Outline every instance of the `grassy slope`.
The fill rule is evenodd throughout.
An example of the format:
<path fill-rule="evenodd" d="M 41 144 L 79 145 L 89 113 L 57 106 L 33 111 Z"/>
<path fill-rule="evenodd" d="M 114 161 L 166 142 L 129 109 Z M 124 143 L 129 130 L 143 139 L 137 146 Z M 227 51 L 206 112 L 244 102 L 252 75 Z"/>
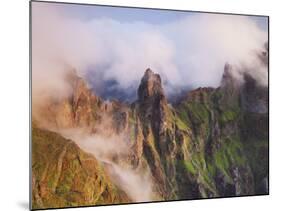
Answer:
<path fill-rule="evenodd" d="M 239 168 L 243 168 L 249 164 L 253 164 L 252 159 L 257 157 L 257 155 L 260 150 L 261 141 L 257 138 L 254 138 L 251 143 L 243 141 L 238 130 L 233 129 L 232 134 L 225 132 L 236 124 L 240 124 L 242 119 L 242 126 L 251 127 L 249 124 L 245 125 L 245 119 L 241 118 L 242 114 L 236 103 L 234 103 L 227 105 L 223 104 L 222 94 L 220 90 L 216 90 L 208 96 L 204 102 L 184 101 L 176 108 L 179 121 L 179 128 L 192 127 L 194 134 L 192 146 L 189 148 L 190 156 L 189 158 L 181 161 L 182 164 L 190 178 L 200 186 L 200 197 L 220 196 L 219 185 L 216 181 L 216 177 L 218 174 L 223 175 L 225 182 L 230 185 L 233 185 L 233 169 L 237 167 Z M 210 140 L 210 128 L 214 125 L 213 119 L 217 120 L 221 133 L 216 141 L 212 141 L 211 145 L 207 145 Z M 251 165 L 255 178 L 265 176 L 266 172 L 264 165 L 255 166 Z M 261 143 L 263 143 L 262 149 L 266 151 L 268 144 L 266 140 Z M 250 143 L 252 147 L 248 147 Z M 208 149 L 210 153 L 206 153 Z"/>
<path fill-rule="evenodd" d="M 32 128 L 32 194 L 33 192 L 32 208 L 64 207 L 67 206 L 82 206 L 128 202 L 129 200 L 126 194 L 117 189 L 110 181 L 103 168 L 92 155 L 90 155 L 84 152 L 73 142 L 65 139 L 56 133 L 36 128 Z"/>

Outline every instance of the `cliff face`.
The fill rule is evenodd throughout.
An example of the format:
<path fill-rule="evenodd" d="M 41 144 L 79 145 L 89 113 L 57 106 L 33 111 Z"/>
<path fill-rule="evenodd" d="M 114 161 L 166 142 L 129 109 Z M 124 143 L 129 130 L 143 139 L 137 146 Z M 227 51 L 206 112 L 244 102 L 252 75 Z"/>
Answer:
<path fill-rule="evenodd" d="M 172 111 L 169 107 L 163 90 L 160 77 L 158 74 L 154 74 L 150 69 L 147 69 L 141 81 L 138 91 L 138 100 L 135 104 L 135 108 L 136 116 L 140 122 L 141 128 L 141 136 L 143 137 L 142 150 L 142 155 L 145 159 L 149 167 L 154 180 L 155 188 L 161 198 L 166 199 L 175 197 L 177 186 L 175 182 L 176 173 L 174 157 L 176 156 L 176 145 L 175 134 L 176 130 L 175 125 L 174 115 Z"/>
<path fill-rule="evenodd" d="M 90 129 L 95 125 L 95 121 L 98 121 L 100 117 L 99 114 L 99 110 L 102 110 L 102 103 L 101 99 L 94 94 L 87 86 L 85 82 L 82 78 L 78 77 L 74 71 L 70 71 L 65 78 L 66 82 L 70 85 L 71 88 L 70 93 L 67 97 L 58 99 L 51 96 L 47 97 L 44 102 L 39 107 L 38 105 L 35 112 L 36 113 L 32 115 L 35 122 L 36 120 L 41 127 L 56 129 L 72 128 L 77 127 L 85 128 Z"/>
<path fill-rule="evenodd" d="M 177 106 L 177 110 L 187 124 L 192 126 L 195 149 L 190 150 L 194 156 L 197 148 L 199 151 L 199 156 L 204 167 L 198 172 L 199 189 L 200 196 L 226 196 L 249 195 L 260 193 L 264 194 L 268 193 L 268 112 L 268 103 L 267 88 L 259 86 L 248 74 L 244 74 L 244 83 L 238 83 L 234 76 L 230 65 L 226 65 L 221 87 L 214 89 L 201 88 L 191 92 L 186 99 Z M 256 164 L 259 159 L 263 159 L 263 163 Z M 199 178 L 199 174 L 203 175 L 203 180 Z M 192 158 L 191 161 L 193 164 L 196 159 Z M 192 169 L 190 164 L 189 170 Z M 209 186 L 205 185 L 209 182 Z M 201 183 L 203 182 L 203 189 Z"/>
<path fill-rule="evenodd" d="M 237 80 L 232 65 L 226 64 L 220 88 L 199 88 L 189 92 L 181 101 L 173 105 L 168 104 L 162 85 L 160 76 L 150 69 L 146 69 L 137 92 L 139 98 L 131 105 L 116 101 L 106 102 L 93 94 L 84 81 L 74 74 L 70 74 L 67 79 L 73 88 L 72 93 L 68 98 L 57 101 L 50 100 L 40 109 L 39 116 L 34 114 L 33 143 L 33 207 L 85 205 L 107 203 L 119 203 L 131 201 L 135 199 L 128 190 L 136 188 L 122 176 L 112 172 L 111 166 L 96 160 L 95 155 L 87 154 L 71 141 L 65 139 L 58 134 L 48 131 L 75 128 L 83 128 L 84 133 L 91 135 L 98 135 L 107 138 L 113 136 L 122 136 L 122 141 L 126 146 L 126 153 L 119 153 L 107 154 L 108 162 L 112 164 L 135 174 L 142 174 L 146 172 L 151 180 L 149 197 L 142 197 L 142 193 L 138 195 L 137 201 L 187 199 L 260 194 L 268 194 L 268 88 L 260 86 L 247 72 L 242 75 L 243 83 Z"/>

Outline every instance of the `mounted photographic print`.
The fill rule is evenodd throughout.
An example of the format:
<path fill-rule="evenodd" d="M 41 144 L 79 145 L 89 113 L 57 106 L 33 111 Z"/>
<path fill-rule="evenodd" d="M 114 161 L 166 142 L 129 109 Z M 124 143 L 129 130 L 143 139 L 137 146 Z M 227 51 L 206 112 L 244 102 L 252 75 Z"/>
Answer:
<path fill-rule="evenodd" d="M 30 181 L 30 198 L 31 209 L 40 209 L 108 205 L 231 197 L 269 194 L 269 86 L 268 82 L 269 64 L 268 16 L 170 10 L 96 5 L 85 4 L 30 1 L 31 100 Z"/>

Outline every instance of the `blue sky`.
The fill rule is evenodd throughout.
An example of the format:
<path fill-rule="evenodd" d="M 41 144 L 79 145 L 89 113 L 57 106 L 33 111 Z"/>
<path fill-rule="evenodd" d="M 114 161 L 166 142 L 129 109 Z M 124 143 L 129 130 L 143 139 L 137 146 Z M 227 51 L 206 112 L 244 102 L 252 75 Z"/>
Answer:
<path fill-rule="evenodd" d="M 150 9 L 134 8 L 118 7 L 104 6 L 92 5 L 72 4 L 50 3 L 54 6 L 58 7 L 63 13 L 69 17 L 79 19 L 85 21 L 101 18 L 110 18 L 116 20 L 120 22 L 133 22 L 140 21 L 152 24 L 163 24 L 175 21 L 186 17 L 195 15 L 201 13 L 189 11 L 178 11 L 168 10 Z M 267 30 L 268 21 L 267 17 L 261 16 L 247 16 L 254 20 L 263 30 Z"/>

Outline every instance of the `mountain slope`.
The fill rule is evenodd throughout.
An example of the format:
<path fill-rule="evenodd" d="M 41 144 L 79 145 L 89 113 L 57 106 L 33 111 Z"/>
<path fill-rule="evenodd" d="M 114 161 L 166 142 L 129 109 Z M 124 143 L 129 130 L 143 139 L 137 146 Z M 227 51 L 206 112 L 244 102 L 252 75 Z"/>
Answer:
<path fill-rule="evenodd" d="M 265 185 L 267 174 L 267 160 L 268 142 L 267 114 L 253 113 L 249 114 L 244 108 L 245 101 L 242 97 L 246 92 L 247 80 L 242 87 L 237 84 L 231 73 L 230 66 L 226 65 L 221 87 L 216 89 L 210 88 L 200 88 L 191 92 L 178 104 L 173 107 L 168 105 L 161 84 L 161 79 L 159 75 L 153 73 L 150 69 L 146 70 L 138 91 L 138 101 L 132 105 L 136 120 L 141 126 L 141 130 L 137 130 L 133 137 L 142 137 L 139 146 L 139 160 L 146 160 L 154 180 L 154 189 L 162 199 L 185 199 L 207 197 L 250 195 L 257 193 L 258 187 L 263 186 L 261 193 L 268 193 Z M 262 131 L 263 136 L 257 137 L 258 133 L 245 131 L 244 128 L 251 128 L 256 124 L 256 129 Z M 265 161 L 258 167 L 252 158 L 261 155 Z M 255 93 L 249 94 L 255 96 L 259 91 L 253 87 Z M 260 103 L 266 103 L 266 99 L 259 99 Z M 258 126 L 252 116 L 259 120 Z M 252 103 L 257 104 L 254 98 Z M 262 154 L 257 153 L 262 150 Z"/>
<path fill-rule="evenodd" d="M 104 167 L 91 155 L 84 152 L 73 142 L 64 138 L 56 133 L 32 127 L 32 132 L 32 209 L 41 208 L 57 207 L 80 206 L 106 204 L 114 204 L 131 201 L 130 200 L 127 195 L 110 182 L 109 178 L 105 172 Z"/>
<path fill-rule="evenodd" d="M 42 107 L 36 110 L 33 116 L 34 125 L 32 133 L 33 161 L 32 168 L 33 206 L 39 208 L 43 207 L 105 204 L 135 201 L 141 202 L 146 201 L 205 198 L 262 194 L 268 194 L 268 87 L 262 86 L 245 70 L 241 76 L 244 82 L 239 81 L 235 76 L 233 66 L 226 64 L 220 87 L 216 88 L 206 87 L 189 91 L 180 101 L 173 105 L 169 104 L 164 92 L 160 75 L 156 74 L 150 69 L 146 70 L 137 91 L 138 99 L 131 104 L 120 102 L 116 100 L 105 101 L 98 97 L 89 89 L 84 81 L 72 72 L 66 77 L 72 88 L 71 94 L 66 98 L 58 100 L 48 99 Z M 73 128 L 83 132 L 86 136 L 90 137 L 87 149 L 80 146 L 80 142 L 74 138 L 73 142 L 52 131 L 62 131 Z M 101 149 L 106 158 L 107 163 L 95 158 L 99 154 L 95 148 Z M 99 138 L 95 145 L 91 145 L 91 140 L 98 136 Z M 266 54 L 261 54 L 262 61 L 267 61 Z M 92 152 L 86 154 L 82 149 Z"/>

